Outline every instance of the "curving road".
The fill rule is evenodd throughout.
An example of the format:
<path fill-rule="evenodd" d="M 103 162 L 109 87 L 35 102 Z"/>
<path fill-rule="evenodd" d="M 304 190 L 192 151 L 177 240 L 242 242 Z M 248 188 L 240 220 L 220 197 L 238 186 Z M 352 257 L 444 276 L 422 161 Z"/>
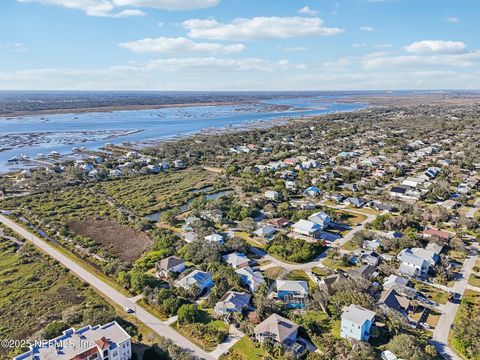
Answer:
<path fill-rule="evenodd" d="M 135 298 L 129 298 L 124 295 L 107 284 L 66 256 L 32 233 L 8 218 L 0 214 L 0 222 L 13 230 L 38 247 L 44 252 L 59 262 L 82 280 L 89 284 L 106 297 L 122 307 L 128 307 L 136 310 L 136 318 L 161 336 L 170 339 L 177 345 L 192 351 L 196 356 L 206 359 L 215 359 L 210 355 L 174 330 L 165 322 L 159 319 L 142 308 L 135 305 Z"/>

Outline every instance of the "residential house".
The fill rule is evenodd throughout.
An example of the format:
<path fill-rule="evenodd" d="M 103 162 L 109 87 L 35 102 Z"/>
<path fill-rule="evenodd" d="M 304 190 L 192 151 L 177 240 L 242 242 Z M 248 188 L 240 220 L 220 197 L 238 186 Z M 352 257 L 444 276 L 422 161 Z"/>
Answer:
<path fill-rule="evenodd" d="M 248 286 L 252 292 L 255 292 L 261 285 L 265 284 L 265 279 L 264 281 L 263 274 L 259 271 L 254 271 L 251 267 L 247 266 L 245 267 L 239 268 L 235 271 L 241 278 L 244 283 Z"/>
<path fill-rule="evenodd" d="M 164 278 L 168 277 L 170 273 L 180 273 L 184 271 L 186 266 L 184 260 L 178 257 L 174 256 L 170 256 L 156 263 L 157 274 L 160 278 Z"/>
<path fill-rule="evenodd" d="M 190 273 L 183 278 L 176 281 L 176 286 L 183 287 L 186 291 L 195 286 L 198 290 L 198 294 L 202 293 L 206 289 L 213 285 L 213 281 L 212 277 L 210 273 L 198 270 L 194 270 L 194 271 Z"/>
<path fill-rule="evenodd" d="M 370 334 L 370 329 L 374 322 L 375 316 L 375 312 L 366 309 L 362 307 L 357 305 L 352 304 L 349 306 L 343 308 L 343 312 L 341 316 L 341 330 L 340 335 L 342 338 L 359 340 L 360 341 L 368 341 Z"/>
<path fill-rule="evenodd" d="M 264 195 L 265 197 L 266 198 L 273 201 L 277 201 L 280 200 L 281 196 L 279 192 L 275 191 L 274 191 L 268 190 L 270 191 L 265 191 Z"/>
<path fill-rule="evenodd" d="M 193 232 L 186 232 L 182 234 L 182 236 L 185 242 L 190 243 L 197 240 L 198 238 L 198 236 Z"/>
<path fill-rule="evenodd" d="M 386 350 L 381 353 L 381 359 L 384 360 L 401 360 L 393 353 L 389 350 Z"/>
<path fill-rule="evenodd" d="M 403 277 L 398 276 L 393 274 L 388 277 L 384 279 L 383 288 L 386 289 L 390 289 L 394 288 L 395 289 L 399 289 L 404 288 L 408 286 L 409 280 Z"/>
<path fill-rule="evenodd" d="M 343 281 L 347 280 L 347 277 L 342 273 L 337 273 L 339 274 L 334 274 L 323 277 L 319 280 L 318 284 L 319 288 L 323 289 L 325 291 L 330 295 L 334 294 L 333 293 L 333 287 L 334 285 Z"/>
<path fill-rule="evenodd" d="M 296 341 L 298 333 L 299 326 L 287 319 L 279 315 L 274 313 L 265 320 L 256 326 L 254 330 L 255 336 L 258 342 L 263 342 L 266 338 L 283 345 L 289 346 Z"/>
<path fill-rule="evenodd" d="M 233 267 L 235 269 L 243 268 L 248 266 L 251 260 L 243 253 L 238 252 L 235 252 L 222 256 L 222 260 Z"/>
<path fill-rule="evenodd" d="M 298 188 L 296 182 L 292 180 L 287 180 L 289 181 L 285 181 L 285 187 L 287 190 L 295 192 Z"/>
<path fill-rule="evenodd" d="M 352 205 L 357 208 L 363 207 L 366 203 L 366 202 L 364 199 L 356 197 L 349 197 L 344 201 L 347 205 L 348 204 Z"/>
<path fill-rule="evenodd" d="M 325 229 L 330 225 L 331 221 L 331 219 L 329 215 L 328 215 L 324 212 L 318 212 L 313 214 L 308 217 L 308 220 L 319 225 L 320 225 L 321 229 Z"/>
<path fill-rule="evenodd" d="M 224 244 L 224 239 L 222 235 L 214 233 L 215 234 L 208 235 L 210 236 L 205 236 L 204 239 L 208 241 L 213 243 Z"/>
<path fill-rule="evenodd" d="M 226 315 L 230 313 L 235 313 L 233 312 L 241 313 L 244 309 L 248 307 L 250 300 L 251 296 L 243 291 L 242 293 L 233 291 L 228 291 L 220 300 L 220 301 L 215 304 L 214 310 L 217 315 Z"/>
<path fill-rule="evenodd" d="M 174 167 L 178 169 L 182 169 L 185 168 L 185 164 L 183 160 L 174 160 Z"/>
<path fill-rule="evenodd" d="M 254 235 L 267 239 L 271 239 L 276 232 L 277 231 L 275 227 L 271 226 L 263 226 L 258 229 L 254 231 Z"/>
<path fill-rule="evenodd" d="M 376 251 L 380 248 L 382 244 L 380 240 L 378 239 L 375 239 L 371 240 L 364 240 L 362 246 L 364 249 L 369 250 Z"/>
<path fill-rule="evenodd" d="M 288 225 L 289 224 L 289 220 L 286 218 L 282 217 L 280 218 L 268 220 L 268 224 L 277 228 L 282 228 Z"/>
<path fill-rule="evenodd" d="M 378 274 L 375 267 L 371 265 L 365 264 L 358 267 L 360 268 L 350 270 L 346 273 L 351 277 L 355 277 L 359 278 L 360 277 L 366 279 L 370 279 L 376 277 Z"/>
<path fill-rule="evenodd" d="M 276 280 L 276 291 L 277 289 L 276 297 L 281 300 L 290 308 L 304 308 L 308 297 L 308 285 L 307 281 L 283 280 Z"/>
<path fill-rule="evenodd" d="M 429 268 L 429 261 L 419 257 L 412 253 L 410 249 L 403 249 L 397 257 L 401 262 L 399 269 L 399 271 L 401 274 L 413 277 L 422 276 L 426 276 L 428 272 Z"/>
<path fill-rule="evenodd" d="M 71 360 L 95 359 L 102 360 L 130 360 L 132 356 L 131 339 L 130 335 L 116 322 L 111 322 L 102 326 L 98 325 L 94 326 L 86 326 L 77 330 L 73 328 L 63 331 L 62 335 L 38 345 L 31 346 L 30 350 L 13 358 L 15 360 L 38 360 L 42 359 Z"/>
<path fill-rule="evenodd" d="M 398 311 L 399 312 L 406 316 L 408 315 L 408 311 L 410 306 L 410 300 L 407 298 L 399 294 L 395 289 L 391 288 L 392 289 L 384 290 L 382 293 L 379 300 L 380 307 L 381 307 L 386 311 L 389 309 Z"/>
<path fill-rule="evenodd" d="M 423 237 L 428 239 L 433 238 L 437 238 L 441 239 L 445 241 L 449 241 L 451 236 L 451 234 L 450 233 L 446 231 L 440 230 L 433 228 L 429 228 L 425 230 L 424 230 L 422 234 L 423 234 Z"/>
<path fill-rule="evenodd" d="M 310 221 L 301 219 L 296 223 L 292 226 L 294 232 L 300 235 L 308 236 L 314 238 L 318 238 L 319 235 L 322 229 L 321 229 L 320 225 L 317 224 Z"/>
<path fill-rule="evenodd" d="M 309 196 L 311 197 L 315 197 L 320 195 L 321 194 L 321 190 L 317 187 L 313 186 L 309 186 L 304 192 L 304 194 Z"/>

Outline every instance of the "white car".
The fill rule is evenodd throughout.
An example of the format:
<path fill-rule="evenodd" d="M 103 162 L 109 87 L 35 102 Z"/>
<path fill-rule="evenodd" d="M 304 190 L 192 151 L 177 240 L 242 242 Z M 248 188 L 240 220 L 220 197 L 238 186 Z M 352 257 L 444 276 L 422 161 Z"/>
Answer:
<path fill-rule="evenodd" d="M 125 312 L 130 313 L 134 313 L 134 310 L 128 307 L 124 307 Z"/>

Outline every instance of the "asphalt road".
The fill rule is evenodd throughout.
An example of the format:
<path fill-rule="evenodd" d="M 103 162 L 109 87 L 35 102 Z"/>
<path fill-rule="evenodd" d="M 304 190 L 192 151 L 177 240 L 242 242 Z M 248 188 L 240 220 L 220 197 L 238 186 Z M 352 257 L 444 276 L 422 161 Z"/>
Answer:
<path fill-rule="evenodd" d="M 128 307 L 136 310 L 136 318 L 158 334 L 173 341 L 177 345 L 190 350 L 198 357 L 206 359 L 212 359 L 214 358 L 187 339 L 178 333 L 164 322 L 140 307 L 135 305 L 133 301 L 107 284 L 66 256 L 27 230 L 3 215 L 0 215 L 0 222 L 13 230 L 38 247 L 44 252 L 55 259 L 82 280 L 89 284 L 106 297 L 122 307 Z"/>
<path fill-rule="evenodd" d="M 443 307 L 441 316 L 433 332 L 433 342 L 438 351 L 445 359 L 452 360 L 462 360 L 459 356 L 454 353 L 448 345 L 448 336 L 456 315 L 459 305 L 458 301 L 454 303 L 449 301 Z M 461 272 L 461 277 L 457 280 L 452 288 L 450 288 L 450 291 L 463 295 L 468 286 L 468 280 L 477 260 L 479 247 L 478 243 L 475 241 L 471 249 L 471 253 L 464 262 Z"/>

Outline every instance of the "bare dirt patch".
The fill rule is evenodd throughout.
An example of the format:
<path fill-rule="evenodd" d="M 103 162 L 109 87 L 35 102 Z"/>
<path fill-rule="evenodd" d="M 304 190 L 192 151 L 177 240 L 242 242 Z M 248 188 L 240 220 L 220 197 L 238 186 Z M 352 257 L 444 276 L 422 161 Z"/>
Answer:
<path fill-rule="evenodd" d="M 98 243 L 106 247 L 121 259 L 129 261 L 138 259 L 142 253 L 146 251 L 152 242 L 148 235 L 142 232 L 118 223 L 114 220 L 97 217 L 92 217 L 82 220 L 69 221 L 67 224 L 70 229 L 77 234 L 93 239 Z"/>

